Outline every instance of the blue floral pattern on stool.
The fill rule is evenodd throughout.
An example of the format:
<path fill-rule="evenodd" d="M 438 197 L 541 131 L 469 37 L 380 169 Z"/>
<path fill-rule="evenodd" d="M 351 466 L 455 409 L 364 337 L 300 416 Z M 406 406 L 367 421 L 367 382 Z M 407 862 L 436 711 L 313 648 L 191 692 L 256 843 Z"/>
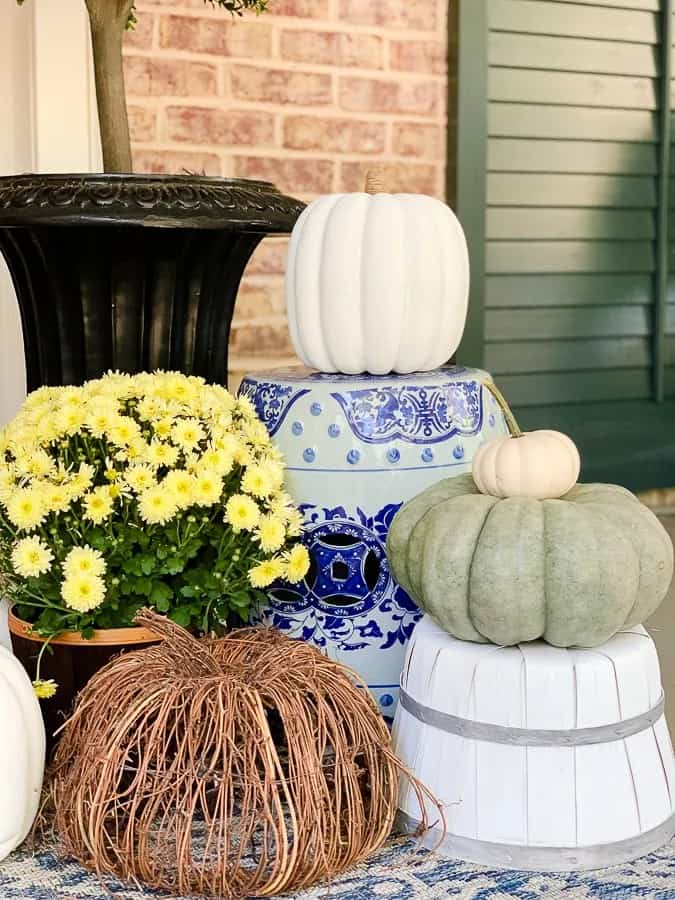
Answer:
<path fill-rule="evenodd" d="M 458 434 L 475 435 L 482 427 L 482 387 L 476 380 L 426 387 L 411 385 L 365 388 L 331 394 L 342 409 L 355 436 L 368 443 L 375 444 L 387 443 L 396 439 L 415 444 L 441 443 Z"/>
<path fill-rule="evenodd" d="M 367 648 L 385 650 L 396 645 L 405 645 L 422 613 L 391 575 L 385 551 L 385 540 L 392 519 L 402 504 L 387 504 L 371 518 L 358 507 L 354 518 L 350 517 L 344 507 L 320 508 L 310 505 L 301 506 L 307 522 L 303 538 L 311 557 L 310 571 L 300 584 L 278 583 L 268 591 L 267 605 L 263 603 L 253 614 L 253 621 L 271 624 L 294 637 L 302 638 L 321 648 L 331 645 L 342 651 L 358 651 Z"/>
<path fill-rule="evenodd" d="M 247 397 L 252 403 L 258 416 L 267 428 L 270 436 L 274 436 L 280 427 L 292 405 L 305 394 L 309 393 L 308 389 L 294 390 L 292 386 L 279 384 L 271 382 L 262 382 L 245 379 L 240 386 L 239 395 Z M 302 422 L 294 423 L 294 433 L 297 435 L 302 433 Z"/>

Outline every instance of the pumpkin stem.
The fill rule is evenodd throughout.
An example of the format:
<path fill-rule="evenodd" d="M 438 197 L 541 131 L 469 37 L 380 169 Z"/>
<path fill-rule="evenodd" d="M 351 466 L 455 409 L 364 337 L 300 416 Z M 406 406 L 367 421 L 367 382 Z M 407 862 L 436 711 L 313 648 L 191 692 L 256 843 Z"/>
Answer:
<path fill-rule="evenodd" d="M 367 171 L 365 181 L 364 192 L 373 195 L 379 193 L 385 193 L 382 178 L 382 169 L 371 169 Z"/>
<path fill-rule="evenodd" d="M 504 416 L 507 426 L 512 437 L 522 437 L 523 433 L 520 428 L 515 417 L 502 393 L 493 382 L 487 381 L 482 385 L 492 394 Z"/>
<path fill-rule="evenodd" d="M 207 649 L 205 644 L 166 616 L 160 615 L 150 608 L 143 608 L 138 611 L 134 619 L 135 624 L 150 630 L 163 639 L 164 652 L 171 656 L 172 652 L 179 662 L 179 668 L 194 670 L 194 674 L 207 675 L 220 673 L 220 668 Z"/>

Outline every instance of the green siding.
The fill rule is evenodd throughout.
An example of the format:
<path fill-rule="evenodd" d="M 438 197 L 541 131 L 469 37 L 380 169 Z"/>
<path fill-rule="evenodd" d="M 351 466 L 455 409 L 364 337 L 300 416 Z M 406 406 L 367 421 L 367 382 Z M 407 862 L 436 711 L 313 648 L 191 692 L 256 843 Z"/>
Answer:
<path fill-rule="evenodd" d="M 457 360 L 491 369 L 525 427 L 561 427 L 578 440 L 584 460 L 583 477 L 621 481 L 633 487 L 675 483 L 675 405 L 662 399 L 675 396 L 675 288 L 668 279 L 668 268 L 675 267 L 675 242 L 668 243 L 669 205 L 675 210 L 675 164 L 670 149 L 670 112 L 675 92 L 671 76 L 671 0 L 459 0 L 458 212 L 467 232 L 473 270 L 469 322 Z"/>

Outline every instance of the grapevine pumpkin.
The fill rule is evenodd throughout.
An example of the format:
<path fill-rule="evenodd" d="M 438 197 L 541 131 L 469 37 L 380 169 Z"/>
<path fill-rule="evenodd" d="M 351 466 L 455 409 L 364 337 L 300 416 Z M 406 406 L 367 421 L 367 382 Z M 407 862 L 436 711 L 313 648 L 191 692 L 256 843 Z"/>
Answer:
<path fill-rule="evenodd" d="M 673 548 L 670 538 L 654 514 L 631 493 L 620 486 L 604 484 L 578 484 L 557 500 L 521 496 L 502 498 L 481 493 L 471 474 L 440 481 L 404 505 L 394 519 L 388 535 L 387 550 L 393 575 L 414 600 L 449 633 L 463 640 L 509 645 L 541 638 L 559 647 L 600 645 L 623 627 L 641 623 L 653 613 L 667 594 L 673 572 Z"/>
<path fill-rule="evenodd" d="M 290 334 L 297 354 L 307 366 L 327 372 L 388 374 L 431 370 L 445 363 L 454 353 L 462 337 L 467 311 L 469 280 L 468 252 L 463 231 L 452 211 L 439 200 L 425 195 L 383 193 L 371 182 L 362 193 L 325 195 L 310 203 L 296 222 L 290 242 L 286 283 L 286 295 Z"/>

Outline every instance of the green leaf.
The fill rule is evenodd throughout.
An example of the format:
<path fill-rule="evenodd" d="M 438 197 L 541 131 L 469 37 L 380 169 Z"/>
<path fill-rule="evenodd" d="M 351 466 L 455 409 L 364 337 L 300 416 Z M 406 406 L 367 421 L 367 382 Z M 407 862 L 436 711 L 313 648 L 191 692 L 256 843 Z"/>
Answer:
<path fill-rule="evenodd" d="M 191 608 L 188 606 L 180 606 L 169 612 L 169 618 L 177 624 L 183 627 L 188 627 L 191 620 Z"/>
<path fill-rule="evenodd" d="M 148 555 L 144 555 L 140 557 L 140 564 L 143 574 L 147 575 L 151 574 L 155 567 L 155 560 L 152 556 Z"/>
<path fill-rule="evenodd" d="M 178 557 L 172 557 L 167 559 L 162 568 L 166 573 L 174 575 L 184 571 L 184 561 Z"/>
<path fill-rule="evenodd" d="M 174 594 L 172 589 L 168 585 L 161 581 L 156 581 L 153 585 L 148 597 L 148 601 L 150 605 L 165 613 L 169 608 L 169 601 L 173 598 Z"/>

